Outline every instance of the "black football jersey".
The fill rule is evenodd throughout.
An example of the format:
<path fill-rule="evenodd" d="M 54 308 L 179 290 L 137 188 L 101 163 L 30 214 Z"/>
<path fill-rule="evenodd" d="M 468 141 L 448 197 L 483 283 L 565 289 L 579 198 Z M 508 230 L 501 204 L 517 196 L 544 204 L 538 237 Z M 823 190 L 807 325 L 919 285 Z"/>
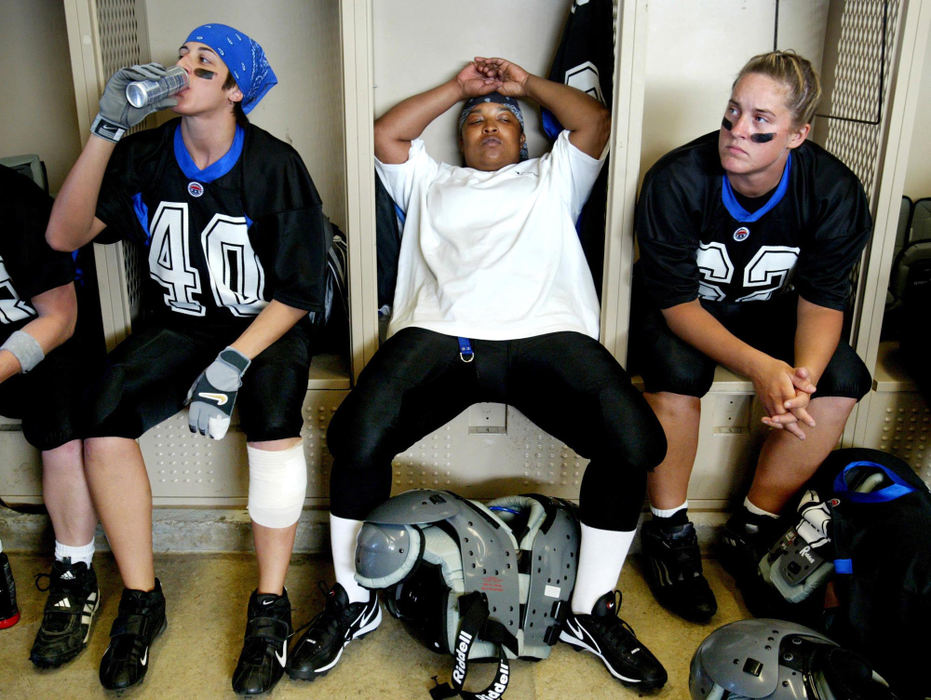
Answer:
<path fill-rule="evenodd" d="M 0 219 L 4 222 L 0 235 L 0 339 L 4 339 L 39 315 L 29 300 L 42 293 L 69 283 L 74 279 L 74 266 L 71 254 L 53 251 L 46 242 L 45 235 L 52 203 L 51 198 L 33 181 L 9 168 L 0 166 Z"/>
<path fill-rule="evenodd" d="M 273 299 L 318 315 L 323 309 L 327 241 L 320 198 L 302 160 L 293 148 L 253 125 L 237 129 L 232 148 L 219 160 L 201 171 L 194 163 L 181 138 L 180 118 L 159 127 L 133 135 L 120 142 L 108 165 L 97 207 L 97 217 L 108 226 L 96 241 L 135 240 L 145 245 L 149 272 L 147 308 L 170 312 L 172 320 L 205 319 L 207 323 L 246 325 Z"/>
<path fill-rule="evenodd" d="M 662 309 L 697 299 L 731 302 L 764 301 L 793 289 L 809 302 L 833 309 L 844 310 L 849 293 L 849 277 L 869 236 L 872 226 L 865 194 L 856 176 L 843 163 L 809 140 L 792 151 L 779 185 L 750 213 L 738 201 L 720 165 L 717 130 L 668 153 L 646 174 L 637 206 L 636 227 L 640 253 L 638 269 L 654 302 Z"/>

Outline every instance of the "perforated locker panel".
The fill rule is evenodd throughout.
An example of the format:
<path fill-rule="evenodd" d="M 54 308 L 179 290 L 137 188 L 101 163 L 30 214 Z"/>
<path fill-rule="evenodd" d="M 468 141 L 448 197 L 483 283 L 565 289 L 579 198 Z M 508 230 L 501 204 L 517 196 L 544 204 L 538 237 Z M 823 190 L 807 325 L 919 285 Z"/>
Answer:
<path fill-rule="evenodd" d="M 830 112 L 835 118 L 828 120 L 828 134 L 824 147 L 844 162 L 859 177 L 870 200 L 875 203 L 874 193 L 879 166 L 880 139 L 883 125 L 880 117 L 886 118 L 891 70 L 895 53 L 900 6 L 900 0 L 845 0 L 840 21 L 840 32 L 836 48 L 837 56 L 833 88 L 830 94 Z M 884 11 L 885 15 L 885 34 L 883 34 Z M 883 95 L 883 104 L 879 102 L 879 95 Z"/>
<path fill-rule="evenodd" d="M 228 434 L 222 441 L 214 441 L 189 432 L 186 412 L 180 412 L 144 434 L 140 442 L 149 475 L 155 505 L 245 506 L 248 489 L 248 473 L 245 436 L 239 431 L 235 421 Z M 304 423 L 302 438 L 308 469 L 307 505 L 324 505 L 328 500 L 331 458 L 325 447 L 325 431 L 333 414 L 348 392 L 331 390 L 309 390 L 303 407 Z"/>
<path fill-rule="evenodd" d="M 890 105 L 889 95 L 894 62 L 900 30 L 901 0 L 845 0 L 842 6 L 834 49 L 835 66 L 821 111 L 829 110 L 830 116 L 817 117 L 826 124 L 827 133 L 823 146 L 845 163 L 859 178 L 866 193 L 874 220 L 877 212 L 879 178 L 881 173 L 881 155 Z M 869 258 L 869 243 L 860 262 L 852 272 L 853 290 L 851 337 L 855 340 L 859 329 L 859 317 L 871 304 L 864 299 L 866 266 L 861 262 Z M 881 240 L 881 235 L 873 238 L 874 243 Z M 824 128 L 816 123 L 819 132 Z"/>
<path fill-rule="evenodd" d="M 393 493 L 421 487 L 449 489 L 469 498 L 491 498 L 506 493 L 536 492 L 572 499 L 577 498 L 582 474 L 588 461 L 539 428 L 516 409 L 492 404 L 482 404 L 466 410 L 444 426 L 427 436 L 394 460 Z M 483 425 L 485 411 L 497 414 L 494 426 Z M 503 428 L 506 432 L 484 432 Z"/>
<path fill-rule="evenodd" d="M 42 503 L 41 462 L 39 452 L 25 441 L 19 421 L 0 416 L 0 454 L 2 458 L 0 465 L 0 498 L 10 504 L 25 503 Z"/>
<path fill-rule="evenodd" d="M 931 486 L 931 410 L 902 366 L 898 354 L 897 343 L 888 341 L 880 344 L 875 377 L 875 388 L 872 395 L 870 409 L 862 442 L 867 446 L 895 454 L 911 465 L 927 485 Z"/>
<path fill-rule="evenodd" d="M 866 431 L 867 443 L 871 446 L 898 456 L 912 466 L 926 484 L 931 488 L 931 410 L 919 393 L 912 391 L 899 392 L 875 392 Z"/>

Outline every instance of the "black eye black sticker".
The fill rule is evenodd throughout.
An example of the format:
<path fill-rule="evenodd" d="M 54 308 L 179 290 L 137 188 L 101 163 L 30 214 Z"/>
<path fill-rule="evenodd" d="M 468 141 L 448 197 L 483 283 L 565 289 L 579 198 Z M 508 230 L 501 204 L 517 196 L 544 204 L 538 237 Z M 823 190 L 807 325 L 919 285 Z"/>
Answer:
<path fill-rule="evenodd" d="M 761 134 L 754 134 L 750 136 L 750 140 L 755 143 L 766 143 L 770 141 L 775 137 L 775 133 L 763 133 Z M 729 131 L 733 130 L 733 123 L 725 117 L 722 120 L 722 127 Z"/>
<path fill-rule="evenodd" d="M 216 74 L 215 72 L 200 68 L 196 68 L 193 72 L 195 76 L 204 79 L 208 80 L 212 80 Z"/>

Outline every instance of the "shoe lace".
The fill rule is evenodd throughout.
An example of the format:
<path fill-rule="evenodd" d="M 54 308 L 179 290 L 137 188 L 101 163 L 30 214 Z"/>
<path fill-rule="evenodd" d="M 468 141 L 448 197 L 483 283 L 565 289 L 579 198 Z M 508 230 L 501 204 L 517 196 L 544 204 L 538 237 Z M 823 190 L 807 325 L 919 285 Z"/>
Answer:
<path fill-rule="evenodd" d="M 679 538 L 667 540 L 667 544 L 670 552 L 679 570 L 681 576 L 685 578 L 690 578 L 702 574 L 702 567 L 701 558 L 696 539 L 693 532 Z"/>
<path fill-rule="evenodd" d="M 302 625 L 294 629 L 289 638 L 301 635 L 305 631 L 329 613 L 331 607 L 329 594 L 331 589 L 329 588 L 324 580 L 317 580 L 316 585 L 318 591 L 322 596 L 324 600 L 324 609 Z"/>
<path fill-rule="evenodd" d="M 609 643 L 615 648 L 620 647 L 626 651 L 630 651 L 633 647 L 629 647 L 629 642 L 633 641 L 636 646 L 639 646 L 634 630 L 626 621 L 616 615 L 616 611 L 619 610 L 621 601 L 621 594 L 619 590 L 614 590 L 615 602 L 615 614 L 600 618 L 596 617 L 591 618 L 598 624 L 601 629 L 602 633 Z"/>
<path fill-rule="evenodd" d="M 37 589 L 41 592 L 48 591 L 51 587 L 53 581 L 52 576 L 48 573 L 43 572 L 35 574 L 34 582 Z M 47 583 L 44 588 L 40 584 L 40 579 L 44 579 L 42 578 L 47 579 Z"/>

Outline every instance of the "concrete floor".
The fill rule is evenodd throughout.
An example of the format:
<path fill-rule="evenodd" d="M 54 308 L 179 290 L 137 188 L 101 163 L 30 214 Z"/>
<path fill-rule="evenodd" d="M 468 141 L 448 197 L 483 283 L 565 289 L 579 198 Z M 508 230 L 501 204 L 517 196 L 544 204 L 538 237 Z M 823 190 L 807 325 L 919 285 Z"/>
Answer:
<path fill-rule="evenodd" d="M 251 555 L 239 554 L 157 555 L 156 566 L 168 603 L 168 628 L 152 647 L 150 671 L 142 684 L 124 694 L 132 698 L 233 698 L 230 680 L 240 649 L 247 598 L 254 585 L 254 561 Z M 27 659 L 46 597 L 33 586 L 33 575 L 50 570 L 49 558 L 8 552 L 17 583 L 21 621 L 10 629 L 0 630 L 0 698 L 97 698 L 117 695 L 103 690 L 98 681 L 98 663 L 108 643 L 109 628 L 117 609 L 121 588 L 114 562 L 107 552 L 95 557 L 102 599 L 88 648 L 76 659 L 59 669 L 38 672 Z M 267 697 L 284 697 L 428 699 L 433 675 L 448 681 L 452 658 L 433 654 L 408 635 L 400 623 L 386 614 L 382 626 L 371 635 L 348 646 L 337 668 L 315 682 L 291 681 L 286 675 Z M 621 574 L 620 589 L 625 593 L 620 615 L 634 627 L 640 639 L 660 658 L 670 675 L 666 687 L 649 697 L 676 700 L 687 700 L 689 663 L 696 646 L 717 626 L 749 616 L 730 579 L 714 560 L 705 560 L 705 572 L 718 599 L 719 611 L 710 625 L 689 624 L 667 612 L 654 601 L 643 580 L 638 557 L 632 555 Z M 575 652 L 566 644 L 556 644 L 549 659 L 538 663 L 513 661 L 511 682 L 505 697 L 514 700 L 561 698 L 635 698 L 641 695 L 613 680 L 595 656 Z M 304 623 L 323 607 L 323 596 L 317 591 L 317 581 L 332 582 L 332 569 L 327 558 L 300 554 L 293 559 L 288 581 L 295 627 Z M 482 665 L 470 675 L 469 687 L 478 688 L 491 677 L 492 665 Z"/>

